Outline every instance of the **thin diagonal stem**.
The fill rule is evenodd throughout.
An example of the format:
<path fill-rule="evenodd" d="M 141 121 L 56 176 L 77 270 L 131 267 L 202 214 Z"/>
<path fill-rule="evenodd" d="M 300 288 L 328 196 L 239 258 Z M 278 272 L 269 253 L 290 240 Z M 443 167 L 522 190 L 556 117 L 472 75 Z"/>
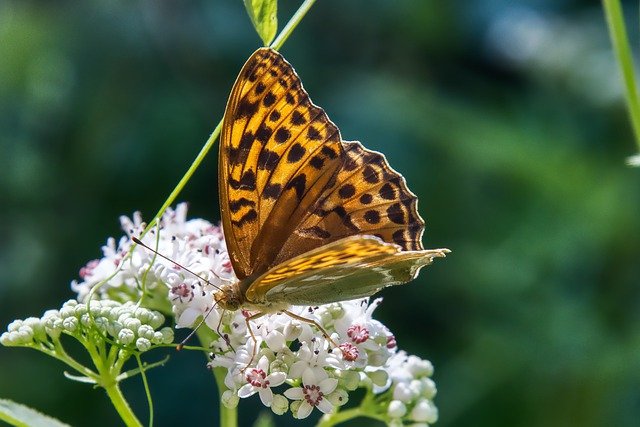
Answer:
<path fill-rule="evenodd" d="M 316 0 L 305 0 L 303 3 L 281 31 L 274 41 L 271 43 L 270 47 L 275 50 L 279 50 L 306 14 L 314 4 Z"/>
<path fill-rule="evenodd" d="M 622 10 L 619 0 L 603 0 L 603 5 L 606 16 L 613 48 L 621 71 L 623 80 L 625 87 L 625 95 L 632 126 L 638 148 L 640 151 L 640 105 L 635 77 L 635 73 L 632 54 L 629 43 Z"/>

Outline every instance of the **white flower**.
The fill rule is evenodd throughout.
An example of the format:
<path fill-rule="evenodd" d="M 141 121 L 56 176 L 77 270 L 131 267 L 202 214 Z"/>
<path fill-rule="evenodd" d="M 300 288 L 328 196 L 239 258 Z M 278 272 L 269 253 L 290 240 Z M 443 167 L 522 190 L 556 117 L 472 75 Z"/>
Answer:
<path fill-rule="evenodd" d="M 273 401 L 273 393 L 271 388 L 283 384 L 286 378 L 286 374 L 282 372 L 274 372 L 267 374 L 269 367 L 269 361 L 266 356 L 262 356 L 255 368 L 247 368 L 244 373 L 245 377 L 247 383 L 238 390 L 238 397 L 243 398 L 251 396 L 258 392 L 262 402 L 265 406 L 270 407 Z"/>
<path fill-rule="evenodd" d="M 372 317 L 381 300 L 367 298 L 318 306 L 295 306 L 288 309 L 296 318 L 285 313 L 265 314 L 246 310 L 228 311 L 216 306 L 214 295 L 222 287 L 236 282 L 221 228 L 201 219 L 187 219 L 187 204 L 180 204 L 174 209 L 167 209 L 156 227 L 140 238 L 146 225 L 139 213 L 119 219 L 126 235 L 118 240 L 110 238 L 103 248 L 103 258 L 89 262 L 80 272 L 80 281 L 71 283 L 81 302 L 98 283 L 97 297 L 129 301 L 145 295 L 144 300 L 170 303 L 176 327 L 208 327 L 219 336 L 209 344 L 210 354 L 209 367 L 225 368 L 224 382 L 228 389 L 222 396 L 223 405 L 235 407 L 240 399 L 258 394 L 262 403 L 280 416 L 289 410 L 298 418 L 306 418 L 316 406 L 320 412 L 329 413 L 349 401 L 348 393 L 360 387 L 376 396 L 377 417 L 388 417 L 392 424 L 431 423 L 437 418 L 437 410 L 432 401 L 437 389 L 431 378 L 433 367 L 430 362 L 398 350 L 395 338 L 386 326 Z M 154 345 L 172 342 L 172 329 L 162 328 L 164 316 L 141 307 L 104 301 L 104 306 L 92 304 L 93 317 L 89 315 L 84 304 L 73 302 L 43 318 L 32 328 L 17 324 L 0 338 L 1 343 L 32 342 L 35 336 L 54 337 L 73 330 L 77 319 L 79 328 L 93 326 L 114 337 L 129 350 L 146 351 Z M 131 252 L 133 235 L 163 256 L 139 245 Z M 272 390 L 286 382 L 293 386 L 280 395 Z"/>
<path fill-rule="evenodd" d="M 312 411 L 315 406 L 322 412 L 326 414 L 333 412 L 334 406 L 326 396 L 334 391 L 338 385 L 338 380 L 334 378 L 323 378 L 325 379 L 316 378 L 312 370 L 307 370 L 302 377 L 302 387 L 293 387 L 285 391 L 284 395 L 288 398 L 294 400 L 300 400 L 301 403 L 295 415 L 298 419 L 306 418 Z"/>

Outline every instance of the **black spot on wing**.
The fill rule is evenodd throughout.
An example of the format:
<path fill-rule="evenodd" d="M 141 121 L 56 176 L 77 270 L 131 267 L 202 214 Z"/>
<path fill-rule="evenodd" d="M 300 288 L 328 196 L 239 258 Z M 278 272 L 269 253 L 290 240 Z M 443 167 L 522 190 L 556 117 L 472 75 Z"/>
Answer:
<path fill-rule="evenodd" d="M 300 144 L 296 142 L 290 149 L 287 156 L 287 161 L 290 163 L 295 163 L 301 160 L 304 155 L 305 155 L 306 151 L 304 147 Z"/>
<path fill-rule="evenodd" d="M 306 174 L 299 174 L 294 178 L 286 185 L 285 189 L 294 189 L 296 193 L 298 200 L 301 200 L 305 192 L 306 188 Z"/>
<path fill-rule="evenodd" d="M 236 112 L 236 119 L 252 117 L 258 110 L 259 106 L 259 102 L 251 102 L 245 98 L 239 102 Z"/>
<path fill-rule="evenodd" d="M 271 136 L 273 132 L 273 131 L 270 127 L 263 123 L 262 123 L 256 132 L 255 139 L 259 141 L 263 144 L 266 144 Z"/>
<path fill-rule="evenodd" d="M 239 211 L 242 207 L 247 206 L 253 207 L 255 206 L 255 202 L 244 197 L 237 200 L 233 200 L 229 202 L 229 208 L 231 212 L 235 213 Z"/>
<path fill-rule="evenodd" d="M 298 111 L 294 111 L 291 116 L 291 120 L 290 120 L 293 125 L 301 125 L 306 123 L 306 120 L 304 114 Z"/>
<path fill-rule="evenodd" d="M 271 112 L 270 116 L 270 120 L 274 122 L 278 121 L 280 119 L 281 115 L 281 114 L 279 111 L 275 110 Z"/>
<path fill-rule="evenodd" d="M 275 136 L 275 138 L 276 142 L 281 144 L 282 143 L 286 142 L 291 136 L 291 132 L 287 129 L 283 127 L 281 127 L 276 131 Z"/>
<path fill-rule="evenodd" d="M 233 220 L 231 221 L 233 225 L 240 227 L 247 223 L 253 222 L 253 221 L 257 220 L 257 213 L 255 209 L 251 209 L 243 215 L 239 220 Z"/>
<path fill-rule="evenodd" d="M 397 224 L 403 224 L 405 223 L 404 212 L 400 204 L 399 203 L 395 203 L 387 208 L 387 215 L 389 219 L 393 222 Z"/>
<path fill-rule="evenodd" d="M 393 200 L 396 198 L 396 194 L 394 189 L 391 185 L 391 184 L 387 182 L 380 188 L 379 193 L 380 197 L 387 200 Z"/>
<path fill-rule="evenodd" d="M 362 204 L 369 204 L 372 202 L 373 198 L 371 194 L 366 193 L 362 195 L 361 195 L 360 199 L 359 199 Z"/>
<path fill-rule="evenodd" d="M 380 222 L 380 214 L 375 210 L 368 210 L 364 215 L 364 219 L 370 224 L 376 224 Z"/>
<path fill-rule="evenodd" d="M 282 191 L 282 187 L 281 184 L 275 183 L 271 183 L 273 184 L 267 184 L 264 188 L 263 192 L 262 193 L 263 197 L 267 199 L 277 199 L 280 195 Z"/>
<path fill-rule="evenodd" d="M 339 197 L 343 199 L 347 199 L 355 195 L 355 187 L 351 184 L 348 183 L 344 185 L 338 190 Z"/>
<path fill-rule="evenodd" d="M 369 164 L 364 167 L 363 173 L 363 177 L 366 182 L 373 184 L 377 183 L 381 180 L 379 179 L 378 172 Z"/>
<path fill-rule="evenodd" d="M 258 169 L 265 170 L 273 171 L 277 165 L 280 160 L 280 156 L 275 152 L 267 149 L 263 149 L 260 153 L 258 159 Z"/>
<path fill-rule="evenodd" d="M 229 176 L 229 183 L 232 188 L 236 190 L 242 189 L 251 191 L 255 190 L 256 186 L 256 177 L 254 172 L 250 169 L 243 173 L 240 180 L 236 180 Z"/>
<path fill-rule="evenodd" d="M 264 106 L 266 107 L 270 107 L 274 104 L 276 100 L 276 96 L 271 92 L 268 92 L 264 97 L 262 101 Z"/>
<path fill-rule="evenodd" d="M 313 126 L 309 126 L 307 134 L 307 137 L 312 140 L 321 140 L 322 138 L 320 131 Z"/>
<path fill-rule="evenodd" d="M 310 159 L 309 164 L 314 168 L 318 170 L 321 170 L 324 165 L 324 160 L 321 156 L 317 155 L 315 155 Z"/>
<path fill-rule="evenodd" d="M 321 149 L 321 153 L 327 157 L 331 159 L 334 159 L 338 157 L 338 154 L 331 147 L 324 145 Z"/>

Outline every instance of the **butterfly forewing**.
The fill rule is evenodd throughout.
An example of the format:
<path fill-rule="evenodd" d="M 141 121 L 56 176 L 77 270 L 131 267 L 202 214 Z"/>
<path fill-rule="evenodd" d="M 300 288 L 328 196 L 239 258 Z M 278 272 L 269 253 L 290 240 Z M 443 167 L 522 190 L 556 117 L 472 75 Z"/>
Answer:
<path fill-rule="evenodd" d="M 444 257 L 448 250 L 442 249 L 423 251 L 402 251 L 398 245 L 387 243 L 373 236 L 352 236 L 328 244 L 287 261 L 275 267 L 257 279 L 247 290 L 246 295 L 249 300 L 258 304 L 279 303 L 284 302 L 295 305 L 307 305 L 322 304 L 370 296 L 386 286 L 408 282 L 416 276 L 420 268 L 431 263 L 434 257 Z"/>
<path fill-rule="evenodd" d="M 225 113 L 219 158 L 219 181 L 223 224 L 234 270 L 240 279 L 266 271 L 281 251 L 283 245 L 309 210 L 314 206 L 333 180 L 344 159 L 338 128 L 330 122 L 323 110 L 312 104 L 293 68 L 275 51 L 264 48 L 256 51 L 244 66 L 234 86 Z"/>
<path fill-rule="evenodd" d="M 381 288 L 413 279 L 421 267 L 430 263 L 434 257 L 444 256 L 448 250 L 422 251 L 421 238 L 425 223 L 417 213 L 417 198 L 408 189 L 402 176 L 391 168 L 382 154 L 365 149 L 359 142 L 343 142 L 338 130 L 322 109 L 311 102 L 293 68 L 279 53 L 267 48 L 256 51 L 244 66 L 234 85 L 225 114 L 219 156 L 219 179 L 223 227 L 234 271 L 241 281 L 247 302 L 257 304 L 319 304 L 371 295 Z"/>

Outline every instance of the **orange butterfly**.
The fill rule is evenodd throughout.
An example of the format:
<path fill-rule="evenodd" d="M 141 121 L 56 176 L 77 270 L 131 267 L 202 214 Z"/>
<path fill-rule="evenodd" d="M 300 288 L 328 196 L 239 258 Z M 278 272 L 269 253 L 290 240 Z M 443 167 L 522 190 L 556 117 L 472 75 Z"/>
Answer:
<path fill-rule="evenodd" d="M 382 154 L 365 149 L 360 143 L 342 141 L 339 131 L 321 108 L 313 104 L 291 65 L 277 51 L 262 47 L 249 58 L 236 80 L 226 108 L 219 151 L 219 187 L 222 224 L 233 269 L 239 281 L 225 286 L 215 294 L 215 301 L 224 309 L 235 310 L 241 308 L 258 311 L 258 315 L 282 311 L 299 318 L 286 310 L 291 305 L 317 305 L 369 296 L 387 286 L 408 282 L 436 257 L 444 257 L 448 249 L 424 250 L 421 241 L 424 222 L 417 212 L 417 197 L 406 188 L 405 179 L 390 167 Z"/>

